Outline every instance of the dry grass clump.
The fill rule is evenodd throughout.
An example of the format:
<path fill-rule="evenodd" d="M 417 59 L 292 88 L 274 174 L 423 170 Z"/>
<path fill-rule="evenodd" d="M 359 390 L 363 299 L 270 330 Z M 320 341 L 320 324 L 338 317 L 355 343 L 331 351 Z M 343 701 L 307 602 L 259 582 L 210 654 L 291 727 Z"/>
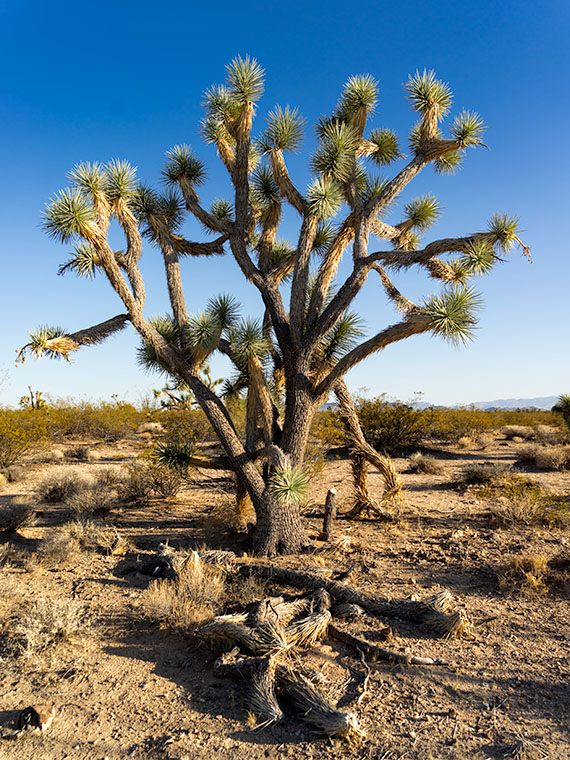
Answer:
<path fill-rule="evenodd" d="M 511 524 L 515 523 L 526 524 L 539 523 L 551 525 L 563 525 L 567 522 L 569 504 L 564 498 L 543 489 L 538 485 L 527 479 L 514 475 L 500 482 L 496 482 L 478 492 L 480 496 L 488 501 L 491 515 L 502 524 Z"/>
<path fill-rule="evenodd" d="M 142 595 L 143 606 L 148 616 L 165 626 L 185 630 L 203 623 L 214 614 L 220 603 L 224 590 L 224 574 L 219 568 L 201 561 L 197 552 L 193 552 L 188 561 L 181 567 L 176 580 L 154 580 Z"/>
<path fill-rule="evenodd" d="M 68 523 L 59 529 L 62 534 L 68 536 L 72 542 L 76 542 L 81 550 L 88 551 L 102 551 L 111 552 L 118 539 L 117 533 L 112 527 L 100 525 L 90 520 L 79 519 Z"/>
<path fill-rule="evenodd" d="M 570 468 L 570 446 L 545 446 L 537 444 L 529 444 L 521 448 L 518 454 L 518 461 L 531 464 L 542 470 L 550 470 L 558 471 Z"/>
<path fill-rule="evenodd" d="M 179 472 L 151 460 L 136 462 L 127 468 L 127 474 L 124 482 L 121 486 L 121 496 L 126 501 L 136 503 L 143 503 L 152 497 L 164 499 L 176 496 L 185 481 L 183 477 Z"/>
<path fill-rule="evenodd" d="M 13 465 L 9 467 L 1 469 L 0 471 L 0 475 L 4 477 L 8 483 L 12 483 L 21 481 L 25 478 L 26 470 L 22 467 Z"/>
<path fill-rule="evenodd" d="M 56 529 L 40 542 L 36 555 L 37 559 L 40 564 L 52 567 L 68 567 L 81 551 L 82 547 L 77 537 L 63 527 L 63 528 Z"/>
<path fill-rule="evenodd" d="M 461 475 L 461 482 L 467 485 L 472 485 L 493 484 L 504 480 L 513 475 L 513 467 L 508 464 L 497 462 L 486 462 L 484 463 L 469 464 L 463 467 Z"/>
<path fill-rule="evenodd" d="M 84 462 L 89 462 L 96 458 L 94 452 L 86 445 L 79 445 L 69 448 L 65 452 L 65 457 L 68 459 Z"/>
<path fill-rule="evenodd" d="M 258 576 L 254 575 L 250 575 L 246 577 L 239 575 L 233 574 L 227 577 L 225 592 L 225 596 L 226 602 L 230 605 L 236 605 L 242 607 L 246 607 L 252 603 L 259 601 L 266 596 L 266 582 Z"/>
<path fill-rule="evenodd" d="M 62 643 L 70 642 L 76 637 L 85 635 L 91 625 L 86 616 L 84 608 L 75 600 L 67 599 L 40 599 L 35 604 L 20 620 L 15 627 L 15 632 L 20 639 L 19 644 L 19 653 L 26 657 L 31 657 L 50 649 Z"/>
<path fill-rule="evenodd" d="M 427 474 L 437 474 L 441 472 L 442 466 L 440 462 L 434 457 L 430 455 L 423 454 L 420 452 L 414 452 L 409 458 L 409 467 L 412 472 Z"/>
<path fill-rule="evenodd" d="M 548 567 L 547 559 L 544 555 L 528 554 L 520 554 L 507 562 L 499 571 L 499 586 L 501 590 L 510 593 L 515 593 L 526 596 L 536 596 L 545 594 L 548 590 L 544 577 Z"/>
<path fill-rule="evenodd" d="M 8 535 L 13 534 L 30 525 L 34 522 L 36 515 L 36 510 L 32 505 L 20 502 L 16 497 L 12 502 L 5 506 L 0 507 L 0 532 Z"/>
<path fill-rule="evenodd" d="M 137 433 L 150 433 L 154 435 L 162 434 L 164 431 L 163 425 L 159 422 L 154 422 L 150 421 L 142 424 L 137 428 Z"/>
<path fill-rule="evenodd" d="M 519 425 L 514 424 L 512 425 L 506 425 L 500 430 L 508 440 L 512 440 L 518 438 L 525 440 L 532 440 L 535 436 L 535 432 L 533 428 L 529 426 Z"/>
<path fill-rule="evenodd" d="M 91 515 L 95 515 L 107 513 L 116 505 L 117 501 L 116 497 L 107 490 L 96 488 L 90 488 L 73 494 L 65 499 L 65 503 L 69 508 L 73 514 L 80 516 Z"/>
<path fill-rule="evenodd" d="M 563 438 L 563 436 L 560 429 L 558 428 L 547 425 L 537 425 L 535 428 L 535 435 L 534 437 L 536 441 L 545 445 L 555 445 L 560 443 Z"/>
<path fill-rule="evenodd" d="M 38 485 L 37 492 L 39 500 L 50 503 L 54 503 L 61 502 L 82 491 L 93 487 L 96 481 L 92 474 L 86 473 L 78 468 L 62 467 L 53 470 L 46 475 Z"/>

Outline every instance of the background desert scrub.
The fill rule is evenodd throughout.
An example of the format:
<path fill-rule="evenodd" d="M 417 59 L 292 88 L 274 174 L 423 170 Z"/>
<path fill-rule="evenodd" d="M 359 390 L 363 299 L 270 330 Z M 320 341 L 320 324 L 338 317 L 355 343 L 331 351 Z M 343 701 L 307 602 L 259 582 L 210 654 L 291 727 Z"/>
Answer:
<path fill-rule="evenodd" d="M 22 409 L 16 410 L 0 408 L 0 468 L 8 467 L 16 462 L 27 452 L 41 442 L 47 439 L 48 429 L 46 417 L 41 410 L 31 409 Z"/>
<path fill-rule="evenodd" d="M 421 453 L 422 452 L 416 452 L 409 457 L 409 466 L 411 471 L 414 472 L 429 474 L 436 474 L 442 471 L 442 465 L 434 456 Z"/>
<path fill-rule="evenodd" d="M 54 503 L 61 502 L 82 491 L 94 487 L 96 483 L 95 477 L 90 473 L 86 473 L 78 467 L 60 467 L 52 470 L 43 477 L 37 487 L 37 495 L 39 500 L 50 503 Z"/>

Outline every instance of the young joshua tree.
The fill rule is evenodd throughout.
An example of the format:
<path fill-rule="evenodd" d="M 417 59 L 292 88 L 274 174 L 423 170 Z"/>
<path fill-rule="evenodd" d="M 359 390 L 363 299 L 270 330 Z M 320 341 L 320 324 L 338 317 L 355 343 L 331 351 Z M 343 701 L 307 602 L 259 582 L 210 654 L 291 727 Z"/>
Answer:
<path fill-rule="evenodd" d="M 429 70 L 410 77 L 404 88 L 418 119 L 409 136 L 409 158 L 404 158 L 396 134 L 388 128 L 367 128 L 377 102 L 378 85 L 370 75 L 350 77 L 334 110 L 317 123 L 317 144 L 309 163 L 314 178 L 307 188 L 296 187 L 288 171 L 284 154 L 300 149 L 304 123 L 296 109 L 276 107 L 267 115 L 265 130 L 252 138 L 254 109 L 263 92 L 264 72 L 255 60 L 237 58 L 227 68 L 226 84 L 212 87 L 204 96 L 205 117 L 201 131 L 207 143 L 213 144 L 229 175 L 232 199 L 215 201 L 208 211 L 197 194 L 206 176 L 204 164 L 187 146 L 177 146 L 168 153 L 163 175 L 168 189 L 164 194 L 137 183 L 135 170 L 123 162 L 77 165 L 69 175 L 71 186 L 52 197 L 43 215 L 46 232 L 63 243 L 76 242 L 71 259 L 60 268 L 85 276 L 102 271 L 124 305 L 124 312 L 96 326 L 76 332 L 44 327 L 34 334 L 22 353 L 65 357 L 83 345 L 97 343 L 130 322 L 143 340 L 142 359 L 183 380 L 194 394 L 223 446 L 225 465 L 233 470 L 256 511 L 255 547 L 259 554 L 295 551 L 306 541 L 298 505 L 307 489 L 302 463 L 313 414 L 334 389 L 343 394 L 343 375 L 369 355 L 416 334 L 432 332 L 457 343 L 471 336 L 480 299 L 470 284 L 471 277 L 488 272 L 498 260 L 498 253 L 518 242 L 516 217 L 493 215 L 486 231 L 420 244 L 418 235 L 436 221 L 441 208 L 434 197 L 428 194 L 404 204 L 394 225 L 383 218 L 416 175 L 428 166 L 447 174 L 457 169 L 467 149 L 482 144 L 484 124 L 477 114 L 464 111 L 455 117 L 445 137 L 440 125 L 452 106 L 452 91 Z M 259 290 L 264 312 L 259 322 L 239 319 L 235 302 L 227 297 L 212 298 L 204 314 L 190 315 L 183 293 L 181 265 L 187 257 L 218 255 L 231 252 L 245 278 Z M 215 350 L 228 354 L 240 372 L 239 384 L 248 389 L 248 431 L 240 440 L 223 400 L 204 381 L 200 370 Z M 155 320 L 144 315 L 145 288 L 139 267 L 144 237 L 151 239 L 163 256 L 171 312 Z M 399 315 L 390 326 L 374 326 L 373 334 L 365 340 L 351 305 L 370 275 L 377 279 Z M 440 292 L 414 304 L 397 288 L 392 276 L 415 266 L 442 285 Z M 294 245 L 281 241 L 277 235 L 285 203 L 299 214 L 299 235 Z M 180 233 L 181 224 L 188 211 L 215 237 L 207 242 L 191 242 Z M 108 240 L 109 223 L 114 218 L 124 230 L 125 251 L 114 251 Z M 343 255 L 351 255 L 351 273 L 341 282 L 334 282 Z M 403 161 L 390 180 L 376 176 L 373 169 Z"/>

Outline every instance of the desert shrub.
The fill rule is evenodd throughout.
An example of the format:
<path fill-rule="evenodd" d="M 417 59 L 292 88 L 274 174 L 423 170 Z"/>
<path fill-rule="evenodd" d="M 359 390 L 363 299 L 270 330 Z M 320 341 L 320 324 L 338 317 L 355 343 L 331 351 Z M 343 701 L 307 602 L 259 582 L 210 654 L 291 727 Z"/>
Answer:
<path fill-rule="evenodd" d="M 442 466 L 440 462 L 434 457 L 430 455 L 423 454 L 420 452 L 416 452 L 409 457 L 409 466 L 412 471 L 413 472 L 429 474 L 436 474 L 441 472 Z"/>
<path fill-rule="evenodd" d="M 0 467 L 4 468 L 14 464 L 28 451 L 47 438 L 47 430 L 46 417 L 42 410 L 28 409 L 13 410 L 9 409 L 0 409 Z"/>
<path fill-rule="evenodd" d="M 357 412 L 363 432 L 368 442 L 377 450 L 391 452 L 418 446 L 426 433 L 429 421 L 423 411 L 416 409 L 410 404 L 395 400 L 390 401 L 383 395 L 370 401 L 364 400 L 359 402 Z"/>
<path fill-rule="evenodd" d="M 40 542 L 37 552 L 37 559 L 40 564 L 58 568 L 69 566 L 81 551 L 82 547 L 76 536 L 72 535 L 65 529 L 59 528 L 54 530 Z"/>
<path fill-rule="evenodd" d="M 78 445 L 65 450 L 65 458 L 83 462 L 89 462 L 94 458 L 92 450 L 88 446 L 84 445 Z"/>
<path fill-rule="evenodd" d="M 164 432 L 164 428 L 162 424 L 158 422 L 149 421 L 142 424 L 138 427 L 137 432 L 140 433 L 150 433 L 154 435 L 160 434 Z"/>
<path fill-rule="evenodd" d="M 519 450 L 517 458 L 521 463 L 528 463 L 533 465 L 540 469 L 547 470 L 561 470 L 570 468 L 570 447 L 566 446 L 543 446 L 536 444 L 528 444 Z"/>
<path fill-rule="evenodd" d="M 514 475 L 501 482 L 493 484 L 479 491 L 479 495 L 488 501 L 491 515 L 501 523 L 506 525 L 515 523 L 526 524 L 538 523 L 550 525 L 564 525 L 567 521 L 569 503 L 563 498 L 547 491 L 531 481 L 520 476 Z"/>
<path fill-rule="evenodd" d="M 184 477 L 180 471 L 159 463 L 150 458 L 143 458 L 128 467 L 126 480 L 120 485 L 120 496 L 126 501 L 138 503 L 143 502 L 152 497 L 165 499 L 173 497 L 178 493 L 184 482 Z"/>
<path fill-rule="evenodd" d="M 345 442 L 345 430 L 339 414 L 333 410 L 324 410 L 316 413 L 313 420 L 310 434 L 311 440 L 325 452 L 334 447 L 343 445 Z"/>
<path fill-rule="evenodd" d="M 201 561 L 197 552 L 193 552 L 189 559 L 180 570 L 177 580 L 154 580 L 143 593 L 142 602 L 147 615 L 165 626 L 183 630 L 204 622 L 212 616 L 219 607 L 224 588 L 224 575 L 220 569 Z"/>
<path fill-rule="evenodd" d="M 462 469 L 460 481 L 466 485 L 491 484 L 504 481 L 507 478 L 513 475 L 513 467 L 509 464 L 497 462 L 485 462 L 465 465 Z"/>
<path fill-rule="evenodd" d="M 98 438 L 106 441 L 113 442 L 132 434 L 143 421 L 145 413 L 136 409 L 133 405 L 121 401 L 94 403 L 84 401 L 58 400 L 51 403 L 45 412 L 51 434 L 56 437 L 85 437 Z"/>
<path fill-rule="evenodd" d="M 548 426 L 557 425 L 558 421 L 556 415 L 548 411 L 534 410 L 484 410 L 473 407 L 445 408 L 441 407 L 429 407 L 423 411 L 427 422 L 426 436 L 435 439 L 456 442 L 463 437 L 471 438 L 478 442 L 482 434 L 501 429 L 505 426 L 517 426 L 527 428 L 540 425 Z"/>
<path fill-rule="evenodd" d="M 60 529 L 61 533 L 70 537 L 72 541 L 77 543 L 82 550 L 87 551 L 110 551 L 117 540 L 117 533 L 110 526 L 102 526 L 88 519 L 78 519 L 70 522 Z"/>
<path fill-rule="evenodd" d="M 547 586 L 543 580 L 548 566 L 545 555 L 521 554 L 512 558 L 499 569 L 498 576 L 500 589 L 508 593 L 515 593 L 525 596 L 534 596 L 541 595 L 547 592 Z"/>
<path fill-rule="evenodd" d="M 179 444 L 193 445 L 215 439 L 211 426 L 201 409 L 176 408 L 163 410 L 157 419 L 164 430 L 158 436 L 161 441 L 168 441 Z"/>
<path fill-rule="evenodd" d="M 36 510 L 31 504 L 21 503 L 15 500 L 8 504 L 0 506 L 0 533 L 4 533 L 9 535 L 17 532 L 27 526 L 33 524 L 36 516 Z"/>
<path fill-rule="evenodd" d="M 89 488 L 75 493 L 65 498 L 64 502 L 73 514 L 82 516 L 103 514 L 110 511 L 117 504 L 117 498 L 113 494 L 106 490 L 97 488 Z"/>
<path fill-rule="evenodd" d="M 25 478 L 26 470 L 22 467 L 12 465 L 12 466 L 4 468 L 0 470 L 0 474 L 3 475 L 8 483 L 12 483 L 21 481 Z"/>
<path fill-rule="evenodd" d="M 518 438 L 524 440 L 532 440 L 535 436 L 535 432 L 532 427 L 521 425 L 505 425 L 501 431 L 509 441 Z"/>
<path fill-rule="evenodd" d="M 554 445 L 562 442 L 563 436 L 560 429 L 547 425 L 537 425 L 535 428 L 534 440 L 545 445 Z"/>
<path fill-rule="evenodd" d="M 123 468 L 119 466 L 110 466 L 97 469 L 95 476 L 96 482 L 95 487 L 118 491 L 127 478 L 127 474 Z"/>
<path fill-rule="evenodd" d="M 17 624 L 15 629 L 16 635 L 20 637 L 20 653 L 28 658 L 53 648 L 62 643 L 69 642 L 79 635 L 83 635 L 89 630 L 89 623 L 82 606 L 74 600 L 39 599 L 31 609 L 23 615 Z"/>
<path fill-rule="evenodd" d="M 39 484 L 37 490 L 38 498 L 42 501 L 50 503 L 54 503 L 61 502 L 82 491 L 93 487 L 95 483 L 95 479 L 92 475 L 70 467 L 63 467 L 53 470 L 45 475 Z"/>

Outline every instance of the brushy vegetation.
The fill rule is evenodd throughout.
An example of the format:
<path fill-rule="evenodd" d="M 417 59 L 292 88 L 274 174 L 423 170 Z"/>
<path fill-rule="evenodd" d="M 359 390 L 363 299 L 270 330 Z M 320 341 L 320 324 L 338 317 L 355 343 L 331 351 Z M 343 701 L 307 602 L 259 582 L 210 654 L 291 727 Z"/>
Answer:
<path fill-rule="evenodd" d="M 490 515 L 500 523 L 505 525 L 518 524 L 528 525 L 537 523 L 552 526 L 562 526 L 567 524 L 570 514 L 568 501 L 563 497 L 545 490 L 538 485 L 518 474 L 505 475 L 502 479 L 490 482 L 485 488 L 480 489 L 477 493 L 489 503 Z"/>
<path fill-rule="evenodd" d="M 126 477 L 120 488 L 121 497 L 124 502 L 138 504 L 143 503 L 151 498 L 167 499 L 177 495 L 184 483 L 185 479 L 182 473 L 178 470 L 159 463 L 148 457 L 142 457 L 126 468 Z"/>
<path fill-rule="evenodd" d="M 539 469 L 544 470 L 559 470 L 570 469 L 570 446 L 542 446 L 538 444 L 528 444 L 521 448 L 518 453 L 518 461 L 533 465 Z"/>
<path fill-rule="evenodd" d="M 48 428 L 46 420 L 41 410 L 27 409 L 13 410 L 0 408 L 0 468 L 6 468 L 15 463 L 26 453 L 35 446 L 48 438 Z"/>
<path fill-rule="evenodd" d="M 63 502 L 81 491 L 86 490 L 95 486 L 96 481 L 93 475 L 78 468 L 70 467 L 61 467 L 53 470 L 45 475 L 40 482 L 37 488 L 37 494 L 40 501 L 51 503 Z"/>
<path fill-rule="evenodd" d="M 90 630 L 90 623 L 86 616 L 84 608 L 76 601 L 69 599 L 39 599 L 29 611 L 24 614 L 16 626 L 15 632 L 19 639 L 18 648 L 20 654 L 26 657 L 32 657 L 38 654 L 52 649 L 60 644 L 72 641 L 79 636 L 83 636 Z"/>
<path fill-rule="evenodd" d="M 164 626 L 185 631 L 204 622 L 212 616 L 218 608 L 224 589 L 224 574 L 218 567 L 202 562 L 197 552 L 192 552 L 188 560 L 180 569 L 176 580 L 154 580 L 143 594 L 143 606 L 148 616 Z"/>
<path fill-rule="evenodd" d="M 25 503 L 21 503 L 16 500 L 12 500 L 10 504 L 0 506 L 0 532 L 9 535 L 16 533 L 25 527 L 33 524 L 36 516 L 36 510 L 32 505 Z"/>
<path fill-rule="evenodd" d="M 409 467 L 412 472 L 428 474 L 437 474 L 441 472 L 442 466 L 440 462 L 433 456 L 424 454 L 420 452 L 416 452 L 409 457 Z"/>
<path fill-rule="evenodd" d="M 503 482 L 512 475 L 514 471 L 512 465 L 499 462 L 487 462 L 483 463 L 477 463 L 465 465 L 461 472 L 460 482 L 465 485 L 497 484 Z"/>
<path fill-rule="evenodd" d="M 528 554 L 524 553 L 512 558 L 500 568 L 498 574 L 499 588 L 506 593 L 512 593 L 524 596 L 538 596 L 547 592 L 548 588 L 544 580 L 548 566 L 547 559 L 544 555 Z"/>

